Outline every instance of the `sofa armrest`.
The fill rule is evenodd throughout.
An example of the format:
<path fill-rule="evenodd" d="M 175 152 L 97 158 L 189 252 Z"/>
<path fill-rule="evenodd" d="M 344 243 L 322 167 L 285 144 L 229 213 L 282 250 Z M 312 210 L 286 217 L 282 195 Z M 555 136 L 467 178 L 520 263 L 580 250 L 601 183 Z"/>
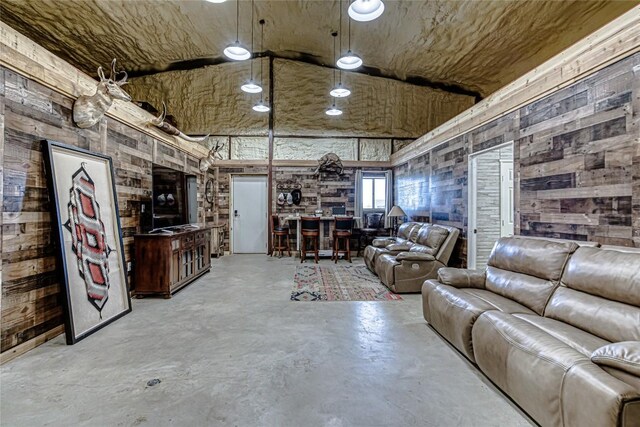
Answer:
<path fill-rule="evenodd" d="M 413 262 L 418 261 L 435 261 L 435 257 L 429 254 L 417 252 L 402 252 L 396 255 L 396 261 L 400 262 L 403 261 L 409 261 Z"/>
<path fill-rule="evenodd" d="M 384 248 L 389 245 L 396 243 L 396 240 L 392 238 L 377 238 L 372 241 L 372 246 L 373 246 L 377 248 Z"/>
<path fill-rule="evenodd" d="M 606 366 L 627 372 L 628 373 L 640 377 L 640 341 L 627 341 L 623 342 L 613 343 L 599 348 L 594 351 L 591 356 L 591 361 L 597 365 Z"/>
<path fill-rule="evenodd" d="M 485 289 L 485 277 L 486 279 L 485 271 L 472 270 L 468 269 L 450 268 L 445 267 L 438 271 L 438 279 L 440 283 L 458 288 L 474 288 Z"/>
<path fill-rule="evenodd" d="M 401 244 L 396 243 L 386 246 L 386 250 L 393 252 L 402 252 L 409 251 L 411 247 L 411 245 L 403 243 Z"/>

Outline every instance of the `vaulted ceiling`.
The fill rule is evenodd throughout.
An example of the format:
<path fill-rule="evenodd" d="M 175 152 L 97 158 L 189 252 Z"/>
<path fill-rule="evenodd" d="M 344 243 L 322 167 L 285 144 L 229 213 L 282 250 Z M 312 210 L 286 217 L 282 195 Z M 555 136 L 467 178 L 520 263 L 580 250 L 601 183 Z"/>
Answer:
<path fill-rule="evenodd" d="M 351 48 L 364 59 L 363 71 L 425 85 L 443 86 L 455 91 L 487 95 L 528 71 L 636 5 L 638 1 L 542 0 L 431 0 L 425 1 L 385 0 L 386 11 L 379 19 L 367 23 L 351 22 Z M 236 4 L 233 0 L 218 4 L 194 0 L 4 0 L 0 4 L 0 19 L 76 66 L 94 76 L 98 65 L 107 65 L 114 56 L 124 68 L 138 75 L 179 68 L 184 69 L 223 61 L 222 51 L 226 45 L 235 41 Z M 339 28 L 339 2 L 335 0 L 255 0 L 255 21 L 266 19 L 264 49 L 276 56 L 332 65 L 333 46 L 330 32 Z M 240 0 L 240 40 L 249 46 L 251 37 L 251 1 Z M 347 0 L 342 3 L 344 13 L 342 37 L 344 50 L 347 43 Z M 255 51 L 258 51 L 259 35 L 256 24 Z"/>

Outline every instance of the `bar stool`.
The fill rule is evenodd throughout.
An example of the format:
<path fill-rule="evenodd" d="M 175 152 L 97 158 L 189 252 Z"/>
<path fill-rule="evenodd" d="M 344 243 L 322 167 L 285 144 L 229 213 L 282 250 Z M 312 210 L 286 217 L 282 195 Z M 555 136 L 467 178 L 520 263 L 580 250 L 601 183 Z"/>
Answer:
<path fill-rule="evenodd" d="M 271 257 L 277 249 L 280 254 L 279 258 L 283 256 L 283 249 L 287 250 L 289 256 L 291 256 L 290 244 L 289 239 L 289 228 L 280 226 L 280 218 L 276 214 L 271 215 L 272 239 L 272 244 Z M 286 245 L 283 245 L 282 240 L 284 236 Z M 276 243 L 276 238 L 277 240 L 277 246 Z"/>
<path fill-rule="evenodd" d="M 318 253 L 320 230 L 320 217 L 301 217 L 301 253 L 300 255 L 301 259 L 301 263 L 305 261 L 306 255 L 306 243 L 307 239 L 311 238 L 314 244 L 315 263 L 318 263 L 319 251 Z"/>
<path fill-rule="evenodd" d="M 332 259 L 334 259 L 336 264 L 341 251 L 345 254 L 347 259 L 351 264 L 350 249 L 350 240 L 352 235 L 353 223 L 353 217 L 334 217 L 334 225 L 333 236 L 334 240 L 333 249 L 333 254 Z M 340 240 L 344 240 L 345 251 L 340 250 Z"/>

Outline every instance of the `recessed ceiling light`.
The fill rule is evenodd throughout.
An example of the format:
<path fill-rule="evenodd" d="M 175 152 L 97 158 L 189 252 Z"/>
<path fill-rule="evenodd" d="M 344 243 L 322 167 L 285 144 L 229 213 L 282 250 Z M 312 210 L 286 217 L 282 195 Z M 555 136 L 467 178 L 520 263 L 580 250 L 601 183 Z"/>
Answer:
<path fill-rule="evenodd" d="M 241 86 L 241 90 L 247 93 L 251 93 L 253 94 L 262 92 L 262 87 L 254 82 L 253 81 L 249 81 Z"/>
<path fill-rule="evenodd" d="M 252 107 L 253 110 L 257 112 L 269 112 L 270 110 L 269 106 L 268 106 L 261 101 L 260 101 Z"/>
<path fill-rule="evenodd" d="M 355 54 L 353 54 L 350 49 L 345 55 L 338 59 L 336 65 L 340 68 L 350 70 L 360 67 L 363 63 L 362 59 Z"/>
<path fill-rule="evenodd" d="M 330 116 L 337 116 L 342 115 L 343 112 L 334 105 L 333 106 L 327 109 L 325 113 Z"/>
<path fill-rule="evenodd" d="M 357 21 L 364 22 L 371 21 L 381 16 L 384 11 L 384 3 L 380 0 L 356 0 L 348 7 L 348 13 L 351 18 Z"/>

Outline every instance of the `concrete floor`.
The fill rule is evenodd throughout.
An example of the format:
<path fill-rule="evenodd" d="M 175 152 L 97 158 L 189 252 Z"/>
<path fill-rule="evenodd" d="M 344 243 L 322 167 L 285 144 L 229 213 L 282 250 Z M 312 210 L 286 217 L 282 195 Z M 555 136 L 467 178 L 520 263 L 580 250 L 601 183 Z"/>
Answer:
<path fill-rule="evenodd" d="M 529 420 L 462 357 L 428 327 L 422 317 L 419 295 L 403 296 L 403 301 L 375 302 L 289 302 L 296 261 L 289 258 L 276 259 L 257 255 L 236 255 L 214 260 L 212 272 L 167 300 L 156 299 L 133 300 L 133 312 L 74 346 L 66 346 L 61 336 L 1 367 L 0 422 L 3 426 L 215 426 L 507 426 L 531 425 Z M 161 383 L 149 388 L 146 381 L 159 377 Z"/>

